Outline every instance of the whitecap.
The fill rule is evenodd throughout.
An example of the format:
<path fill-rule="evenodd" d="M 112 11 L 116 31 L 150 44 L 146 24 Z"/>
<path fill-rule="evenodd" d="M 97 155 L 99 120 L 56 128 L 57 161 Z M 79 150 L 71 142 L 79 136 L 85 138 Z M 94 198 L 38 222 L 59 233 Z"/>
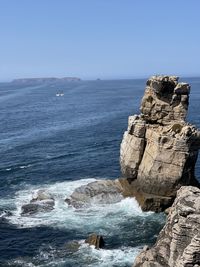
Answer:
<path fill-rule="evenodd" d="M 31 227 L 45 225 L 52 227 L 76 230 L 84 227 L 85 234 L 92 231 L 97 231 L 100 229 L 101 234 L 110 235 L 110 229 L 116 230 L 119 229 L 122 222 L 126 222 L 127 218 L 132 218 L 136 216 L 142 216 L 144 217 L 149 215 L 149 213 L 143 213 L 135 198 L 130 198 L 122 199 L 120 202 L 112 204 L 101 204 L 92 203 L 92 205 L 87 208 L 77 210 L 72 207 L 69 207 L 65 200 L 66 198 L 70 196 L 77 187 L 88 184 L 90 182 L 96 181 L 96 179 L 91 178 L 89 179 L 83 179 L 75 181 L 58 182 L 50 185 L 36 186 L 31 186 L 24 190 L 21 190 L 17 192 L 13 199 L 10 200 L 10 204 L 15 205 L 15 210 L 13 211 L 13 215 L 8 218 L 11 223 L 16 225 L 19 227 Z M 36 191 L 41 188 L 48 191 L 55 199 L 55 206 L 52 211 L 26 216 L 21 216 L 21 207 L 25 204 L 29 203 Z"/>
<path fill-rule="evenodd" d="M 18 167 L 21 169 L 23 169 L 28 168 L 32 166 L 31 164 L 27 164 L 29 165 L 24 165 Z"/>
<path fill-rule="evenodd" d="M 119 236 L 119 241 L 128 238 L 131 230 L 130 227 L 135 226 L 140 231 L 143 224 L 151 218 L 153 212 L 143 212 L 137 202 L 134 198 L 127 198 L 123 199 L 117 203 L 111 204 L 102 204 L 92 203 L 92 205 L 86 208 L 78 210 L 72 207 L 69 207 L 65 200 L 79 186 L 88 184 L 89 183 L 97 180 L 92 178 L 73 181 L 58 182 L 53 184 L 40 186 L 27 186 L 26 189 L 18 191 L 13 198 L 9 200 L 11 205 L 15 205 L 15 210 L 13 211 L 11 216 L 7 217 L 10 223 L 14 224 L 19 228 L 24 228 L 40 226 L 44 225 L 50 227 L 58 229 L 66 229 L 73 232 L 78 232 L 81 230 L 82 235 L 87 237 L 88 233 L 95 232 L 102 235 L 108 239 L 112 240 L 117 232 Z M 76 257 L 81 260 L 81 266 L 101 267 L 122 266 L 131 266 L 141 247 L 135 246 L 132 247 L 128 245 L 111 249 L 110 248 L 97 250 L 82 242 L 78 251 L 71 257 L 67 259 L 55 258 L 52 262 L 52 257 L 45 266 L 61 266 L 65 266 L 70 262 L 76 261 Z M 21 216 L 21 206 L 28 203 L 39 189 L 47 190 L 55 199 L 55 209 L 49 212 L 39 213 L 35 215 L 25 216 Z M 45 259 L 49 254 L 44 251 L 40 252 L 37 257 Z M 53 252 L 56 256 L 57 251 Z M 135 237 L 138 238 L 137 233 Z M 160 220 L 158 217 L 156 220 Z M 88 264 L 88 259 L 90 259 Z"/>
<path fill-rule="evenodd" d="M 134 247 L 126 246 L 128 247 L 123 246 L 119 248 L 113 249 L 95 249 L 94 246 L 90 246 L 86 244 L 83 242 L 77 253 L 77 255 L 81 258 L 82 262 L 82 266 L 101 267 L 106 267 L 119 266 L 117 267 L 124 266 L 132 266 L 133 263 L 136 257 L 141 250 L 141 247 Z M 87 262 L 89 260 L 89 266 Z"/>

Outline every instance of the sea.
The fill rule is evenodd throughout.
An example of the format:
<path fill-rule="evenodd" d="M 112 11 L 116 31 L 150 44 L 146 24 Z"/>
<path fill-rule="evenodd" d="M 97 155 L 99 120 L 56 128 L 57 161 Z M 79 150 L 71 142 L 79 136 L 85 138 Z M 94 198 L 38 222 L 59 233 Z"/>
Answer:
<path fill-rule="evenodd" d="M 151 246 L 155 241 L 160 230 L 165 222 L 165 215 L 151 212 L 143 212 L 134 198 L 128 198 L 114 204 L 94 204 L 89 207 L 79 210 L 69 207 L 64 200 L 79 186 L 101 179 L 114 179 L 120 177 L 119 153 L 121 140 L 127 127 L 128 115 L 139 114 L 139 109 L 145 86 L 145 79 L 137 79 L 133 80 L 105 80 L 45 83 L 32 85 L 9 83 L 0 83 L 0 267 L 27 267 L 87 267 L 131 267 L 136 256 L 145 245 Z M 21 216 L 21 206 L 29 202 L 33 194 L 39 189 L 44 189 L 51 193 L 55 199 L 55 208 L 51 211 L 28 216 Z M 188 120 L 200 128 L 200 78 L 185 78 L 181 80 L 191 83 L 190 105 L 188 115 Z M 87 245 L 84 241 L 92 232 L 103 236 L 105 241 L 105 247 L 99 250 Z M 196 176 L 200 178 L 200 159 L 196 166 Z M 61 97 L 55 95 L 60 89 L 65 94 Z"/>

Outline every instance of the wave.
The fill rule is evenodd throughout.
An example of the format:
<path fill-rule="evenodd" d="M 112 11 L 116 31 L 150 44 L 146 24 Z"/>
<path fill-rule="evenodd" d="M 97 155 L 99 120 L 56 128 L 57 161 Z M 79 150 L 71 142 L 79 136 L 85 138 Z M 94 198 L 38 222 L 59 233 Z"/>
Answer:
<path fill-rule="evenodd" d="M 33 164 L 28 164 L 24 165 L 16 165 L 7 167 L 4 169 L 0 169 L 1 172 L 6 171 L 6 172 L 15 171 L 19 169 L 25 169 L 29 168 L 33 166 Z"/>
<path fill-rule="evenodd" d="M 123 246 L 117 249 L 101 249 L 97 250 L 92 246 L 87 246 L 89 245 L 83 243 L 78 252 L 77 252 L 81 257 L 83 262 L 83 266 L 96 266 L 101 267 L 122 266 L 132 266 L 133 263 L 135 258 L 141 249 L 141 247 L 123 247 Z M 86 265 L 88 264 L 88 258 L 91 263 L 90 265 Z M 95 264 L 93 263 L 96 262 Z"/>
<path fill-rule="evenodd" d="M 16 209 L 14 210 L 13 215 L 9 217 L 9 221 L 19 227 L 32 227 L 36 226 L 45 225 L 56 227 L 71 229 L 76 229 L 85 226 L 86 231 L 97 229 L 101 226 L 103 221 L 108 226 L 113 228 L 114 224 L 117 228 L 117 224 L 122 221 L 121 217 L 118 215 L 135 216 L 135 215 L 142 216 L 146 216 L 146 213 L 143 213 L 137 202 L 134 198 L 128 198 L 124 199 L 117 203 L 113 204 L 107 204 L 101 205 L 94 203 L 89 207 L 82 210 L 77 210 L 71 207 L 68 207 L 67 203 L 64 200 L 71 195 L 71 193 L 79 186 L 88 184 L 89 183 L 97 180 L 92 178 L 90 179 L 84 179 L 76 181 L 69 181 L 56 183 L 51 185 L 42 186 L 32 186 L 27 189 L 18 191 L 13 199 L 10 200 L 10 204 L 15 205 Z M 32 198 L 36 191 L 41 188 L 45 189 L 50 193 L 51 193 L 55 200 L 55 208 L 51 212 L 45 213 L 41 213 L 34 215 L 25 217 L 20 215 L 21 211 L 21 206 L 28 203 Z M 88 218 L 94 218 L 94 220 L 88 220 Z"/>
<path fill-rule="evenodd" d="M 32 166 L 31 164 L 27 164 L 29 165 L 24 165 L 18 167 L 21 169 L 23 169 L 28 168 Z"/>
<path fill-rule="evenodd" d="M 152 212 L 143 213 L 135 198 L 126 198 L 117 203 L 102 205 L 94 203 L 89 207 L 79 210 L 69 207 L 64 200 L 78 187 L 95 181 L 98 179 L 91 178 L 72 181 L 58 182 L 50 185 L 36 186 L 29 186 L 25 189 L 17 192 L 12 199 L 1 199 L 0 204 L 15 206 L 15 210 L 7 218 L 8 222 L 15 225 L 18 228 L 28 228 L 32 227 L 45 226 L 56 229 L 65 230 L 76 233 L 81 233 L 81 236 L 87 238 L 88 234 L 94 232 L 103 235 L 108 243 L 105 249 L 101 249 L 97 250 L 81 241 L 77 240 L 81 244 L 78 250 L 66 256 L 67 251 L 64 258 L 58 252 L 59 248 L 46 249 L 47 243 L 44 248 L 39 247 L 37 255 L 29 259 L 17 259 L 10 261 L 10 266 L 15 266 L 16 261 L 21 261 L 20 266 L 33 266 L 37 262 L 36 266 L 46 267 L 55 266 L 72 266 L 109 267 L 120 266 L 124 267 L 131 266 L 142 245 L 141 236 L 141 231 L 145 232 L 144 227 L 144 223 L 152 219 Z M 43 188 L 53 195 L 55 202 L 55 207 L 53 211 L 25 217 L 20 215 L 21 211 L 21 206 L 29 202 L 37 190 Z M 136 242 L 130 243 L 131 238 L 135 238 Z M 147 226 L 147 232 L 150 230 Z M 3 216 L 7 215 L 4 212 Z"/>
<path fill-rule="evenodd" d="M 66 254 L 65 257 L 59 255 L 59 251 L 52 247 L 48 252 L 46 249 L 39 249 L 38 255 L 33 258 L 19 259 L 12 260 L 8 261 L 8 266 L 13 266 L 28 267 L 26 266 L 35 267 L 64 267 L 68 266 L 69 267 L 74 266 L 89 267 L 126 267 L 130 266 L 131 267 L 137 254 L 141 251 L 141 247 L 125 247 L 123 246 L 117 249 L 101 249 L 97 250 L 92 246 L 90 246 L 82 241 L 80 247 L 77 252 L 74 253 L 73 257 L 69 258 Z"/>

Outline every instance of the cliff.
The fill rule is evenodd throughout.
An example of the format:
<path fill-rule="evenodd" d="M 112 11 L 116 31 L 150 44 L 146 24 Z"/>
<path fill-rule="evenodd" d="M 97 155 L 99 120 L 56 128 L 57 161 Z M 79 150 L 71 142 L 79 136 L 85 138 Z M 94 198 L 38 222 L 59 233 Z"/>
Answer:
<path fill-rule="evenodd" d="M 200 266 L 200 189 L 190 186 L 183 187 L 178 190 L 176 198 L 172 206 L 169 211 L 166 224 L 158 236 L 156 244 L 150 249 L 142 252 L 136 259 L 133 267 L 192 267 L 192 266 L 196 267 Z"/>
<path fill-rule="evenodd" d="M 198 150 L 200 146 L 200 133 L 196 127 L 186 122 L 185 120 L 187 113 L 189 102 L 190 86 L 186 83 L 178 83 L 178 77 L 174 76 L 153 76 L 147 81 L 144 95 L 141 105 L 141 115 L 129 116 L 128 129 L 124 134 L 123 139 L 121 144 L 120 155 L 121 170 L 124 177 L 121 181 L 124 190 L 123 194 L 126 196 L 135 196 L 143 210 L 161 211 L 171 205 L 176 195 L 177 190 L 184 185 L 191 185 L 200 186 L 195 177 L 195 165 L 198 155 Z"/>
<path fill-rule="evenodd" d="M 141 106 L 141 115 L 129 116 L 128 128 L 123 137 L 120 152 L 120 161 L 123 178 L 115 180 L 104 180 L 94 182 L 76 189 L 66 201 L 70 205 L 77 207 L 88 205 L 93 201 L 104 203 L 118 202 L 122 197 L 135 197 L 144 211 L 151 211 L 160 212 L 172 205 L 177 191 L 181 186 L 188 185 L 199 186 L 198 182 L 195 178 L 195 165 L 198 155 L 198 150 L 200 146 L 200 133 L 196 127 L 185 122 L 189 103 L 190 86 L 186 83 L 178 83 L 178 77 L 174 76 L 153 76 L 148 80 Z"/>

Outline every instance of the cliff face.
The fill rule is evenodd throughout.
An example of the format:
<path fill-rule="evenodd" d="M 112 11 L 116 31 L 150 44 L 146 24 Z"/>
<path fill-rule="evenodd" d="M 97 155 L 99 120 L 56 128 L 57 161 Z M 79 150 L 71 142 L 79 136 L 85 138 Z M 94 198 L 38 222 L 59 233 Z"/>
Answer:
<path fill-rule="evenodd" d="M 170 209 L 166 224 L 162 230 L 159 235 L 156 243 L 151 249 L 144 251 L 137 257 L 133 266 L 137 267 L 192 267 L 192 266 L 196 267 L 200 266 L 200 191 L 197 187 L 187 186 L 188 187 L 183 187 L 177 192 L 177 196 L 171 208 Z"/>
<path fill-rule="evenodd" d="M 195 178 L 194 170 L 196 161 L 198 156 L 198 150 L 200 146 L 200 132 L 192 125 L 185 122 L 189 101 L 190 86 L 186 83 L 178 83 L 178 77 L 172 76 L 153 76 L 148 80 L 144 96 L 141 105 L 141 115 L 129 116 L 128 128 L 123 137 L 120 152 L 120 159 L 122 174 L 127 180 L 124 193 L 126 196 L 127 190 L 136 197 L 138 201 L 144 210 L 151 210 L 158 211 L 162 210 L 171 204 L 176 194 L 176 191 L 183 185 L 199 185 Z M 125 184 L 124 179 L 121 183 Z"/>

